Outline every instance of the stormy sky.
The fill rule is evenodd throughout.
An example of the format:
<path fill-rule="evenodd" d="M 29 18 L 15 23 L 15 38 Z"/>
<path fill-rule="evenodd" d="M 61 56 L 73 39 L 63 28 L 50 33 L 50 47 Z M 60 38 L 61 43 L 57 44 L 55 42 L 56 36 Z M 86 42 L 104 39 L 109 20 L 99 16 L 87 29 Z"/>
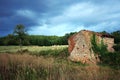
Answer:
<path fill-rule="evenodd" d="M 115 31 L 120 29 L 120 0 L 0 0 L 0 36 L 4 36 L 9 34 L 13 32 L 14 28 L 17 24 L 23 24 L 26 28 L 26 29 L 29 34 L 38 35 L 55 35 L 62 36 L 66 33 L 77 31 L 84 29 L 95 31 L 105 31 L 110 32 Z"/>

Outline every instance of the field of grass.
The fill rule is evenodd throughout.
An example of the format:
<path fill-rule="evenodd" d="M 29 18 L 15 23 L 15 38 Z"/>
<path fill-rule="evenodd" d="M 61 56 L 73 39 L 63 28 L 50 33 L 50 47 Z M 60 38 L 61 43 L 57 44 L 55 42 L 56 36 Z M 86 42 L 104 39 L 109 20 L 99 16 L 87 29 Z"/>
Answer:
<path fill-rule="evenodd" d="M 39 52 L 45 50 L 53 50 L 67 48 L 69 46 L 65 45 L 61 46 L 57 45 L 53 45 L 55 46 L 41 46 L 43 47 L 37 46 L 23 46 L 22 49 L 25 50 L 26 49 L 31 52 Z M 20 51 L 20 47 L 18 46 L 0 46 L 0 53 L 5 53 L 6 52 L 10 53 L 14 53 L 18 51 L 19 49 Z"/>
<path fill-rule="evenodd" d="M 108 66 L 89 65 L 82 64 L 78 62 L 71 62 L 68 58 L 69 54 L 67 48 L 67 46 L 49 46 L 45 47 L 33 46 L 23 46 L 23 50 L 28 50 L 22 53 L 19 53 L 19 47 L 17 46 L 0 46 L 0 80 L 120 80 L 119 75 L 120 77 L 120 70 L 113 69 Z"/>

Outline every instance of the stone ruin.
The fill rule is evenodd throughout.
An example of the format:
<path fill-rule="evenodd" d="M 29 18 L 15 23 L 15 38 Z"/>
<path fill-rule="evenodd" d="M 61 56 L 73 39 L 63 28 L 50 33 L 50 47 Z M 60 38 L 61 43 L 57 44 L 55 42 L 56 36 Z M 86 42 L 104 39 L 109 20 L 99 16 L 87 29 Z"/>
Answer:
<path fill-rule="evenodd" d="M 81 31 L 71 36 L 68 40 L 69 47 L 68 49 L 70 54 L 69 59 L 76 62 L 80 62 L 90 64 L 97 64 L 95 63 L 99 62 L 99 60 L 98 56 L 96 56 L 94 55 L 94 51 L 92 50 L 91 39 L 91 38 L 93 35 L 94 34 L 96 35 L 96 39 L 97 43 L 101 43 L 101 40 L 103 40 L 104 44 L 108 45 L 107 46 L 107 50 L 110 52 L 114 52 L 114 49 L 112 48 L 114 44 L 114 39 L 111 35 L 105 34 L 101 34 L 96 32 L 85 30 L 81 30 Z"/>

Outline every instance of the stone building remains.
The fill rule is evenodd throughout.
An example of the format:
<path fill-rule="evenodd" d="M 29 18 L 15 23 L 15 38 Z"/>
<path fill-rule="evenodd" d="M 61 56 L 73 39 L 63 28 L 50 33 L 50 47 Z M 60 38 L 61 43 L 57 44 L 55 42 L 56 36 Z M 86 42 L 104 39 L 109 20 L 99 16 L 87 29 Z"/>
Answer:
<path fill-rule="evenodd" d="M 107 50 L 110 52 L 114 52 L 114 49 L 112 48 L 114 44 L 114 39 L 111 35 L 105 34 L 103 34 L 87 30 L 81 30 L 81 31 L 71 36 L 68 40 L 69 47 L 68 49 L 70 54 L 69 58 L 70 60 L 79 62 L 79 61 L 83 63 L 92 64 L 92 63 L 95 64 L 99 61 L 99 58 L 98 60 L 94 54 L 94 51 L 92 50 L 91 39 L 91 38 L 93 35 L 94 34 L 96 35 L 96 39 L 97 43 L 100 43 L 102 39 L 105 45 L 106 43 L 107 47 Z"/>

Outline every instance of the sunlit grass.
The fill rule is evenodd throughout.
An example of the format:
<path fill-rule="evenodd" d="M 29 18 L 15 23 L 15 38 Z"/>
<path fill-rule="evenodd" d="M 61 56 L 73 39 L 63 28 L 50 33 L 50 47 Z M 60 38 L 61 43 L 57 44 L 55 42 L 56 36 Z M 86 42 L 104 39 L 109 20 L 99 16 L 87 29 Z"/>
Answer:
<path fill-rule="evenodd" d="M 60 49 L 67 48 L 69 46 L 67 45 L 58 46 L 60 45 L 55 45 L 53 46 L 23 46 L 22 48 L 23 50 L 26 49 L 31 52 L 39 52 L 45 50 L 51 50 Z M 0 53 L 10 52 L 14 52 L 14 53 L 20 50 L 20 47 L 18 46 L 0 46 Z"/>
<path fill-rule="evenodd" d="M 0 53 L 7 52 L 17 52 L 19 50 L 19 46 L 0 46 Z"/>

